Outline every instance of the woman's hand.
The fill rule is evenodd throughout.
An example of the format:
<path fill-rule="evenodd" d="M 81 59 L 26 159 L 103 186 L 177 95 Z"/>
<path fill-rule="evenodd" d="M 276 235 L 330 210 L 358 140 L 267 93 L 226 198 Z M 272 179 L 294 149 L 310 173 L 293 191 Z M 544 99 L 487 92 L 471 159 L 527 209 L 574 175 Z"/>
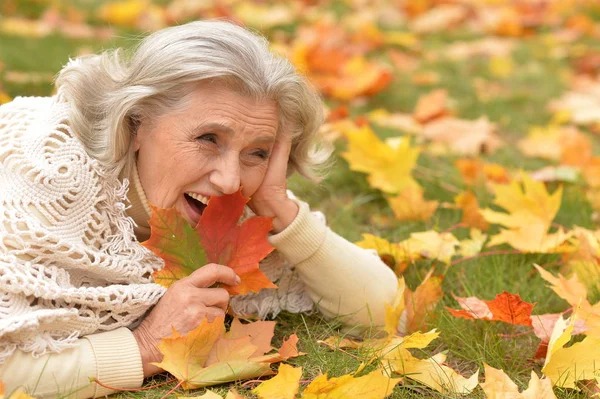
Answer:
<path fill-rule="evenodd" d="M 258 216 L 273 217 L 273 225 L 272 232 L 279 233 L 292 223 L 298 212 L 298 205 L 287 196 L 287 169 L 292 143 L 292 138 L 290 134 L 282 133 L 278 136 L 272 151 L 268 168 L 262 183 L 256 192 L 252 195 L 251 200 L 248 205 Z"/>
<path fill-rule="evenodd" d="M 157 348 L 162 338 L 170 336 L 172 332 L 171 326 L 183 335 L 196 328 L 205 317 L 210 321 L 218 317 L 224 317 L 229 303 L 229 293 L 223 288 L 208 288 L 217 283 L 221 283 L 233 286 L 240 284 L 240 279 L 230 267 L 216 264 L 209 264 L 198 269 L 188 276 L 172 284 L 150 313 L 133 332 L 141 353 L 143 368 L 145 377 L 161 372 L 160 368 L 151 364 L 162 360 L 162 356 Z"/>

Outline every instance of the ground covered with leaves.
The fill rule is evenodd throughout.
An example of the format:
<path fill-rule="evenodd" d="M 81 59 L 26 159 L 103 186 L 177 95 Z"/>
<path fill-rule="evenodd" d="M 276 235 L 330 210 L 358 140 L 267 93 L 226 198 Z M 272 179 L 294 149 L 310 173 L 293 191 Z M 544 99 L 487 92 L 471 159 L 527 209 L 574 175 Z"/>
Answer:
<path fill-rule="evenodd" d="M 329 114 L 321 132 L 337 148 L 328 177 L 317 187 L 294 176 L 289 184 L 295 194 L 326 215 L 330 228 L 355 243 L 375 250 L 399 276 L 399 295 L 387 311 L 386 338 L 365 336 L 363 341 L 344 340 L 336 321 L 325 321 L 317 315 L 279 315 L 271 346 L 281 348 L 278 359 L 288 358 L 272 388 L 258 380 L 241 381 L 213 388 L 222 397 L 232 388 L 245 397 L 278 398 L 381 397 L 552 398 L 586 398 L 598 392 L 600 349 L 600 171 L 599 143 L 600 125 L 600 7 L 595 0 L 338 0 L 299 0 L 286 2 L 217 0 L 196 2 L 181 0 L 104 2 L 96 1 L 4 0 L 0 5 L 0 104 L 18 95 L 51 95 L 53 76 L 70 57 L 119 46 L 130 48 L 147 32 L 190 20 L 226 17 L 266 34 L 275 50 L 288 57 L 321 91 Z M 159 398 L 170 392 L 199 397 L 204 390 L 186 392 L 175 381 L 145 391 L 122 393 L 122 397 Z M 295 333 L 299 339 L 296 347 L 306 355 L 294 357 L 281 352 Z M 393 388 L 359 394 L 351 380 L 379 374 L 355 385 Z M 173 378 L 165 373 L 146 383 L 150 387 Z"/>

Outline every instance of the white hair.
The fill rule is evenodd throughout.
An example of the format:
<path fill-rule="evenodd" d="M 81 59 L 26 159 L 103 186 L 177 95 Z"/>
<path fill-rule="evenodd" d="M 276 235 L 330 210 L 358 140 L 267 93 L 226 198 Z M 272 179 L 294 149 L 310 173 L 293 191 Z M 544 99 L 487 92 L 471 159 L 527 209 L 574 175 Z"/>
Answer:
<path fill-rule="evenodd" d="M 313 181 L 318 177 L 320 169 L 331 153 L 331 148 L 318 137 L 318 129 L 323 119 L 322 101 L 305 77 L 299 75 L 289 61 L 269 51 L 267 39 L 234 24 L 222 21 L 197 21 L 183 25 L 171 27 L 156 32 L 143 39 L 130 57 L 125 57 L 120 49 L 80 58 L 64 67 L 57 76 L 56 85 L 60 94 L 71 104 L 71 123 L 73 130 L 91 156 L 100 161 L 110 170 L 117 171 L 124 167 L 131 167 L 135 161 L 132 140 L 141 121 L 155 118 L 181 106 L 201 81 L 212 80 L 222 81 L 237 91 L 260 100 L 273 100 L 278 106 L 280 131 L 284 129 L 294 135 L 288 169 L 290 173 L 296 171 Z"/>

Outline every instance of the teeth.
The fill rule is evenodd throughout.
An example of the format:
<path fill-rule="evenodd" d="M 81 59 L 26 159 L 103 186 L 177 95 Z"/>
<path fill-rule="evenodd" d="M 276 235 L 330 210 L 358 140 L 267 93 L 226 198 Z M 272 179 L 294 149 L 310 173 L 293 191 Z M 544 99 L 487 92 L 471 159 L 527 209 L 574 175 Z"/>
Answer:
<path fill-rule="evenodd" d="M 192 198 L 193 198 L 202 203 L 206 205 L 208 202 L 210 197 L 199 194 L 191 192 L 187 192 L 186 194 Z"/>

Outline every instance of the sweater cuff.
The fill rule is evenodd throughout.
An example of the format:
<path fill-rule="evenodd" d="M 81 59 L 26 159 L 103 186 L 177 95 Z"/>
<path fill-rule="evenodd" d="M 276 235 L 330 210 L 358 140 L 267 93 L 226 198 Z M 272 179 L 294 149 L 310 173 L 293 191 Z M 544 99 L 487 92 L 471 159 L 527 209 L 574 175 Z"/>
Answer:
<path fill-rule="evenodd" d="M 294 200 L 300 208 L 298 214 L 291 224 L 285 229 L 279 233 L 269 237 L 269 242 L 292 264 L 297 265 L 309 258 L 318 250 L 325 240 L 328 228 L 315 217 L 310 211 L 308 204 L 302 201 Z"/>
<path fill-rule="evenodd" d="M 119 388 L 137 388 L 141 386 L 143 382 L 143 371 L 141 357 L 137 343 L 131 331 L 128 328 L 122 327 L 116 330 L 84 336 L 90 343 L 96 360 L 97 379 L 102 383 L 108 386 Z M 107 396 L 115 391 L 96 384 L 96 389 L 94 397 Z"/>

